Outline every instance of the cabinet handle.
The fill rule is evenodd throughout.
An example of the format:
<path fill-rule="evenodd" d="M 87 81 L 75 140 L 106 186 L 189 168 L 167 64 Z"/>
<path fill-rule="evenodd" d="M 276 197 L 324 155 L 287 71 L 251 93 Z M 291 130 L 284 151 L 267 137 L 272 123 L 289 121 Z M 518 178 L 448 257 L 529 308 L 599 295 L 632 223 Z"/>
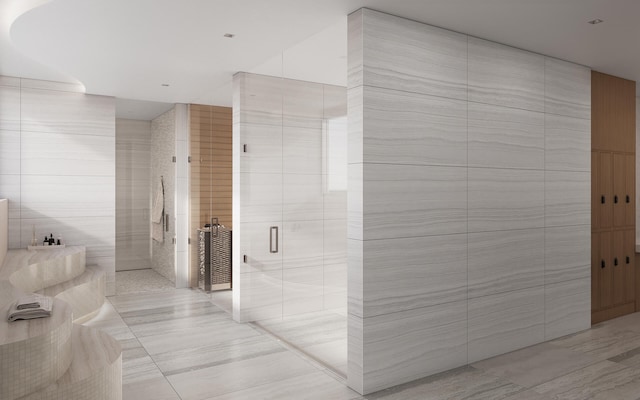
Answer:
<path fill-rule="evenodd" d="M 276 226 L 271 226 L 270 229 L 270 235 L 269 239 L 270 243 L 270 253 L 278 253 L 279 249 L 278 236 L 278 227 Z M 274 242 L 273 237 L 275 231 L 275 251 L 274 248 Z"/>
<path fill-rule="evenodd" d="M 626 195 L 626 203 L 630 203 L 630 196 L 628 195 Z"/>
<path fill-rule="evenodd" d="M 617 266 L 618 265 L 618 261 L 617 257 L 615 258 L 614 259 L 614 266 Z"/>
<path fill-rule="evenodd" d="M 617 204 L 618 202 L 618 196 L 616 195 L 614 195 L 614 204 Z"/>
<path fill-rule="evenodd" d="M 603 194 L 601 197 L 601 204 L 605 204 L 605 197 Z"/>
<path fill-rule="evenodd" d="M 605 268 L 606 264 L 605 266 L 605 261 L 603 260 L 601 260 L 601 268 Z"/>
<path fill-rule="evenodd" d="M 626 264 L 630 264 L 630 257 L 628 256 L 626 256 Z"/>

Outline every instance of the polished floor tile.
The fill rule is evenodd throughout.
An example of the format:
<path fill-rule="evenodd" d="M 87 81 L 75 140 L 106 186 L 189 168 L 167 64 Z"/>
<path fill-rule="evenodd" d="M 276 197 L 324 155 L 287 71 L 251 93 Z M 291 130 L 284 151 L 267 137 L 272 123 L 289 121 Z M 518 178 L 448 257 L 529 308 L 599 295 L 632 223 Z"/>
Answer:
<path fill-rule="evenodd" d="M 320 399 L 343 400 L 571 400 L 575 399 L 636 400 L 640 397 L 640 313 L 601 323 L 586 331 L 554 340 L 360 397 L 345 385 L 344 378 L 325 366 L 331 363 L 339 366 L 347 346 L 338 342 L 345 329 L 338 320 L 343 314 L 330 315 L 312 314 L 272 323 L 270 329 L 279 335 L 288 335 L 287 342 L 272 335 L 264 327 L 252 324 L 236 324 L 227 313 L 212 304 L 210 295 L 188 289 L 171 289 L 156 292 L 140 291 L 109 297 L 96 317 L 85 324 L 111 333 L 123 347 L 123 400 L 143 400 Z M 314 351 L 323 353 L 328 360 L 319 363 Z"/>

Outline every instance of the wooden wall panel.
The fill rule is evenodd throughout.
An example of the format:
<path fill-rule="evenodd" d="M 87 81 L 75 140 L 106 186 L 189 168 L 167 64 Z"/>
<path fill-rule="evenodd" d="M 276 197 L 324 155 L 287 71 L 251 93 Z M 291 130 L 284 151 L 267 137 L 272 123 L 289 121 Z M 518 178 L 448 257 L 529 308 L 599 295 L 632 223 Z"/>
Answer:
<path fill-rule="evenodd" d="M 191 104 L 190 109 L 190 152 L 192 159 L 190 166 L 191 170 L 191 261 L 192 277 L 191 286 L 197 286 L 197 229 L 210 222 L 212 217 L 220 218 L 218 222 L 232 229 L 232 109 L 228 107 L 223 107 Z"/>
<path fill-rule="evenodd" d="M 592 98 L 592 247 L 592 323 L 596 323 L 636 311 L 635 234 L 635 112 L 635 82 L 593 71 L 591 92 Z"/>

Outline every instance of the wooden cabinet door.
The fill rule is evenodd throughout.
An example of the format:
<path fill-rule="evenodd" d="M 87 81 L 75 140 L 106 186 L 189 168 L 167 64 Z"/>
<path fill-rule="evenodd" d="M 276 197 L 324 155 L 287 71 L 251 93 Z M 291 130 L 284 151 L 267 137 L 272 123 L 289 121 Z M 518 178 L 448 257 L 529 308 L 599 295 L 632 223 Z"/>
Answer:
<path fill-rule="evenodd" d="M 613 186 L 612 177 L 613 173 L 612 164 L 612 154 L 605 152 L 599 152 L 598 155 L 596 175 L 597 175 L 597 205 L 598 203 L 599 224 L 598 228 L 608 228 L 612 226 L 613 218 Z"/>
<path fill-rule="evenodd" d="M 625 231 L 619 230 L 613 231 L 612 240 L 612 265 L 611 267 L 613 279 L 612 277 L 613 288 L 612 286 L 613 305 L 625 304 L 625 290 L 626 286 L 625 279 L 626 275 L 624 259 Z"/>
<path fill-rule="evenodd" d="M 635 301 L 635 230 L 624 230 L 624 258 L 623 262 L 625 274 L 625 291 L 624 302 L 626 303 Z"/>
<path fill-rule="evenodd" d="M 613 183 L 613 226 L 620 227 L 626 226 L 627 221 L 625 214 L 626 209 L 624 201 L 625 200 L 626 190 L 625 155 L 613 153 L 613 169 L 612 173 Z"/>
<path fill-rule="evenodd" d="M 624 156 L 625 160 L 625 191 L 624 198 L 622 199 L 625 209 L 625 226 L 635 226 L 635 159 L 635 155 L 628 155 L 630 154 Z"/>
<path fill-rule="evenodd" d="M 614 270 L 611 244 L 612 240 L 612 236 L 611 232 L 601 232 L 599 235 L 599 248 L 600 258 L 599 262 L 600 266 L 597 277 L 599 281 L 599 309 L 603 309 L 613 305 L 613 297 L 612 293 L 613 285 L 613 272 Z"/>

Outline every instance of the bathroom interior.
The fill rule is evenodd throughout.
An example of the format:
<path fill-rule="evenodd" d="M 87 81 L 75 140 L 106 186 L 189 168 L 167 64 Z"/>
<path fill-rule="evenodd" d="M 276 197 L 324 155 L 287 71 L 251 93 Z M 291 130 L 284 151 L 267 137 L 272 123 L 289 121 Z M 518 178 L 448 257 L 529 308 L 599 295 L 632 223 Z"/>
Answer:
<path fill-rule="evenodd" d="M 188 106 L 118 99 L 116 129 L 116 266 L 119 281 L 126 276 L 126 285 L 154 285 L 135 278 L 148 279 L 149 275 L 136 275 L 136 270 L 154 271 L 176 286 L 206 291 L 216 305 L 233 315 L 236 321 L 249 323 L 303 352 L 345 379 L 347 367 L 347 160 L 346 20 L 327 29 L 249 71 L 236 74 L 232 84 L 211 91 L 228 91 L 228 103 L 215 106 L 192 104 Z M 211 256 L 212 274 L 205 277 L 205 242 L 210 243 L 206 255 Z M 188 240 L 186 249 L 173 241 L 186 233 Z M 317 44 L 329 38 L 334 38 L 332 48 L 320 48 Z M 156 209 L 160 201 L 164 212 L 159 220 Z"/>

